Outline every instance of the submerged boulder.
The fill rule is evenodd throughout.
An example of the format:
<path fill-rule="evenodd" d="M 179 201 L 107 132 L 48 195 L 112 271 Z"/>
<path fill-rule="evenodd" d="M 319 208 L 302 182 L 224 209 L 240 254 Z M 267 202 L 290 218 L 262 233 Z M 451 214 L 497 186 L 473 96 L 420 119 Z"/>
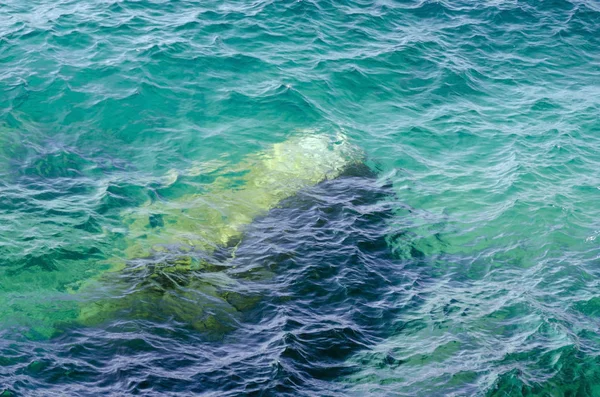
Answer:
<path fill-rule="evenodd" d="M 112 286 L 110 292 L 103 291 L 101 300 L 87 299 L 80 311 L 79 322 L 90 325 L 107 321 L 112 318 L 124 316 L 129 318 L 155 320 L 167 317 L 183 322 L 198 330 L 220 332 L 232 327 L 236 313 L 255 304 L 259 298 L 253 293 L 244 291 L 239 274 L 229 272 L 228 257 L 235 256 L 235 244 L 240 241 L 245 228 L 257 217 L 265 214 L 281 202 L 303 189 L 339 176 L 349 167 L 362 161 L 360 153 L 348 143 L 344 135 L 333 139 L 324 135 L 302 135 L 274 145 L 266 151 L 249 156 L 231 170 L 234 178 L 217 178 L 203 193 L 184 196 L 168 202 L 155 202 L 123 213 L 123 222 L 129 227 L 125 241 L 125 258 L 113 262 L 113 270 L 96 283 Z M 268 277 L 269 271 L 264 271 L 251 277 Z"/>

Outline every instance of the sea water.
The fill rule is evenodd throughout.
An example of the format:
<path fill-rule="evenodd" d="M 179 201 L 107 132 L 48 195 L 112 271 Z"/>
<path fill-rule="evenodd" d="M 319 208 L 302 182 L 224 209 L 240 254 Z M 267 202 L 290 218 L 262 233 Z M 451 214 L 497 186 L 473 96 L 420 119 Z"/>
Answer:
<path fill-rule="evenodd" d="M 6 0 L 0 8 L 0 396 L 178 395 L 441 396 L 600 395 L 600 47 L 600 7 L 596 1 L 216 1 Z M 320 176 L 277 181 L 276 189 L 249 190 L 276 148 L 304 139 L 326 142 L 314 160 L 284 151 L 304 174 L 321 161 L 334 166 Z M 331 155 L 341 140 L 355 154 Z"/>

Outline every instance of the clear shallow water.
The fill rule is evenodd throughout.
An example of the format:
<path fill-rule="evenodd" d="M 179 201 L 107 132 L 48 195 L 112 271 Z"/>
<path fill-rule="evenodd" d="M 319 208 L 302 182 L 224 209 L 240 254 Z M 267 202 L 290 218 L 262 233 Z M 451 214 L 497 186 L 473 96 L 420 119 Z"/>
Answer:
<path fill-rule="evenodd" d="M 600 391 L 599 287 L 600 87 L 600 8 L 596 2 L 376 2 L 206 2 L 43 2 L 8 1 L 0 5 L 0 320 L 0 384 L 5 395 L 191 394 L 238 395 L 597 395 Z M 127 270 L 107 273 L 116 258 L 126 258 L 128 229 L 122 215 L 150 202 L 171 204 L 218 181 L 236 179 L 230 168 L 248 156 L 311 130 L 331 137 L 342 131 L 365 155 L 368 169 L 358 166 L 336 179 L 306 189 L 252 222 L 232 255 L 230 247 L 191 259 L 209 261 L 213 266 L 149 282 L 147 273 L 169 259 L 128 260 Z M 77 321 L 81 304 L 111 298 L 127 304 L 100 321 L 85 325 Z M 220 285 L 229 307 L 211 298 L 198 284 Z M 236 282 L 220 284 L 214 278 L 224 274 Z"/>

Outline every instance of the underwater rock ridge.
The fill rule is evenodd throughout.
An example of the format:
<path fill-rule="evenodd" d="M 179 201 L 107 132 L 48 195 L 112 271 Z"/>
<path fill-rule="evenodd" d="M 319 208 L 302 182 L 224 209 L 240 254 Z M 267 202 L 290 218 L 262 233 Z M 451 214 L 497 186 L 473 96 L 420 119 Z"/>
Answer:
<path fill-rule="evenodd" d="M 303 189 L 340 176 L 350 167 L 364 162 L 359 150 L 351 145 L 345 136 L 340 134 L 334 138 L 318 134 L 305 134 L 275 144 L 266 151 L 250 155 L 233 168 L 242 176 L 235 179 L 219 177 L 202 193 L 183 196 L 173 201 L 151 203 L 123 213 L 123 223 L 128 227 L 124 260 L 119 261 L 97 282 L 111 285 L 115 290 L 109 297 L 87 299 L 81 307 L 78 320 L 85 325 L 98 324 L 119 316 L 137 319 L 157 320 L 163 317 L 172 317 L 198 330 L 222 332 L 234 326 L 236 313 L 255 304 L 259 297 L 254 293 L 245 293 L 239 275 L 232 276 L 229 272 L 228 260 L 235 256 L 235 246 L 241 240 L 244 230 L 252 221 Z M 269 277 L 269 272 L 263 271 L 249 277 Z"/>

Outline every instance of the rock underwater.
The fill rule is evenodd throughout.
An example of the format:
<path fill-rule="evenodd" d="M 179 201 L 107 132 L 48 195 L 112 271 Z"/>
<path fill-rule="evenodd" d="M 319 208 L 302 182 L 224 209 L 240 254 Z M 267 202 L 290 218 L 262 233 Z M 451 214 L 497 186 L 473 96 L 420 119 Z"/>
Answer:
<path fill-rule="evenodd" d="M 125 239 L 125 258 L 115 261 L 112 270 L 93 283 L 103 286 L 102 298 L 88 299 L 81 306 L 78 321 L 85 325 L 95 325 L 116 318 L 125 318 L 160 321 L 171 318 L 202 331 L 220 334 L 234 326 L 237 313 L 254 305 L 260 297 L 243 283 L 244 279 L 269 278 L 267 270 L 245 274 L 230 272 L 231 267 L 228 263 L 235 255 L 235 246 L 241 239 L 245 228 L 255 219 L 303 189 L 340 176 L 350 167 L 363 162 L 361 153 L 347 141 L 345 136 L 339 135 L 334 139 L 326 135 L 309 134 L 294 137 L 274 145 L 266 151 L 250 155 L 230 171 L 239 177 L 218 178 L 201 193 L 184 196 L 172 201 L 151 203 L 123 214 L 123 222 L 127 225 L 128 233 Z M 79 290 L 91 290 L 89 285 Z"/>

